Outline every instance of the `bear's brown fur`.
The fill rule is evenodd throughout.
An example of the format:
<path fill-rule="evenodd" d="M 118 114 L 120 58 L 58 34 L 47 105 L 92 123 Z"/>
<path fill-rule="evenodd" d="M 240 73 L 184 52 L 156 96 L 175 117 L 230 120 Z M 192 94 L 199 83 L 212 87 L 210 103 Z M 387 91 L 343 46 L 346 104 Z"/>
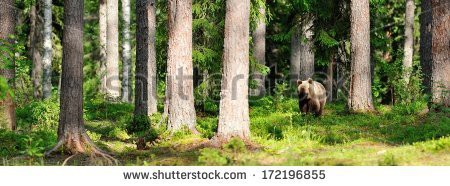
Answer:
<path fill-rule="evenodd" d="M 326 101 L 326 91 L 324 87 L 321 83 L 314 81 L 310 78 L 309 79 L 305 81 L 297 80 L 299 103 L 299 106 L 300 112 L 305 113 L 313 113 L 317 116 L 318 116 L 322 115 L 323 111 Z"/>

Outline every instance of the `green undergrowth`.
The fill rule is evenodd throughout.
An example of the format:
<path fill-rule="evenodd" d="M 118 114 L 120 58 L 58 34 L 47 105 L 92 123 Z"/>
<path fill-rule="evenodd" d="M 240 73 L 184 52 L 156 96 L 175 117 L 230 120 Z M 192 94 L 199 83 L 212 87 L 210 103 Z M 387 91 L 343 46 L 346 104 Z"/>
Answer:
<path fill-rule="evenodd" d="M 216 115 L 198 113 L 197 130 L 201 133 L 197 136 L 186 130 L 171 133 L 166 131 L 162 116 L 158 114 L 147 119 L 134 119 L 132 113 L 134 108 L 130 104 L 95 101 L 85 104 L 85 122 L 88 135 L 99 147 L 110 153 L 119 160 L 121 165 L 379 165 L 383 166 L 402 165 L 450 165 L 450 111 L 447 107 L 436 111 L 424 112 L 425 104 L 418 103 L 413 105 L 392 106 L 378 105 L 377 113 L 363 114 L 347 113 L 344 102 L 327 104 L 323 117 L 299 114 L 296 99 L 273 100 L 270 96 L 250 102 L 251 138 L 251 146 L 236 138 L 219 148 L 213 148 L 208 145 L 209 139 L 213 137 L 217 128 L 218 119 Z M 65 156 L 57 158 L 42 158 L 43 153 L 56 144 L 56 130 L 58 118 L 58 105 L 51 101 L 33 103 L 18 110 L 19 131 L 15 132 L 0 130 L 0 155 L 3 159 L 2 165 L 60 165 Z M 146 137 L 148 149 L 136 151 L 136 142 L 139 137 Z M 141 128 L 128 128 L 131 122 L 138 122 L 142 124 Z M 84 165 L 89 164 L 81 161 L 73 165 Z M 146 130 L 140 133 L 136 130 Z M 273 106 L 275 100 L 277 107 Z"/>

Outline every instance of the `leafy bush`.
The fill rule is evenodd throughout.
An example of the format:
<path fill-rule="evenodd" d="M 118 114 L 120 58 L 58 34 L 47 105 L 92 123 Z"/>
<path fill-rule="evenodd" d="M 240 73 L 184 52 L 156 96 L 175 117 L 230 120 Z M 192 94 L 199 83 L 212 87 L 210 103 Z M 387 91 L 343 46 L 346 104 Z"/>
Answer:
<path fill-rule="evenodd" d="M 93 98 L 85 103 L 85 110 L 84 112 L 85 116 L 84 116 L 86 120 L 108 120 L 116 122 L 132 117 L 134 108 L 132 104 L 126 103 L 114 103 L 108 102 L 102 98 Z"/>
<path fill-rule="evenodd" d="M 56 133 L 49 131 L 37 131 L 25 134 L 13 132 L 8 131 L 0 129 L 0 157 L 8 157 L 20 155 L 25 155 L 31 157 L 41 157 L 45 151 L 45 149 L 48 149 L 55 145 L 56 139 Z"/>
<path fill-rule="evenodd" d="M 151 126 L 151 121 L 149 117 L 145 115 L 138 115 L 133 118 L 132 122 L 127 125 L 126 128 L 127 132 L 130 133 L 134 133 L 145 132 L 149 130 Z"/>
<path fill-rule="evenodd" d="M 199 118 L 197 121 L 197 129 L 202 135 L 202 137 L 207 138 L 212 138 L 215 134 L 217 130 L 218 120 L 216 117 L 209 117 L 205 118 Z"/>
<path fill-rule="evenodd" d="M 49 130 L 56 131 L 58 125 L 59 117 L 59 104 L 57 100 L 53 100 L 49 99 L 51 100 L 37 101 L 33 102 L 23 107 L 16 109 L 18 126 L 25 128 L 29 128 L 33 130 Z"/>
<path fill-rule="evenodd" d="M 198 161 L 201 165 L 214 166 L 220 166 L 227 165 L 228 161 L 226 157 L 221 154 L 218 150 L 209 148 L 205 148 L 200 151 L 200 156 L 198 157 Z"/>
<path fill-rule="evenodd" d="M 245 143 L 239 138 L 232 138 L 228 143 L 224 145 L 224 148 L 229 150 L 235 153 L 245 152 L 246 148 Z"/>

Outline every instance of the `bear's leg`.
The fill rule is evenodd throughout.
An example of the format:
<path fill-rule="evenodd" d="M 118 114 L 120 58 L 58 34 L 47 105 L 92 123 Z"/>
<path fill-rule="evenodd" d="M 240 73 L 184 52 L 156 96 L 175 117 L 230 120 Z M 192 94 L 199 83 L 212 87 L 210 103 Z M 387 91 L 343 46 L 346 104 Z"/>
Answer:
<path fill-rule="evenodd" d="M 300 109 L 301 113 L 305 113 L 305 115 L 308 111 L 308 104 L 302 103 L 304 104 L 298 104 L 300 105 Z"/>
<path fill-rule="evenodd" d="M 315 116 L 319 116 L 320 114 L 320 102 L 316 100 L 315 101 L 311 101 L 310 108 L 311 106 L 311 114 L 312 112 Z"/>
<path fill-rule="evenodd" d="M 318 115 L 321 116 L 323 113 L 324 108 L 325 104 L 326 101 L 324 100 L 325 101 L 320 101 L 320 107 Z"/>

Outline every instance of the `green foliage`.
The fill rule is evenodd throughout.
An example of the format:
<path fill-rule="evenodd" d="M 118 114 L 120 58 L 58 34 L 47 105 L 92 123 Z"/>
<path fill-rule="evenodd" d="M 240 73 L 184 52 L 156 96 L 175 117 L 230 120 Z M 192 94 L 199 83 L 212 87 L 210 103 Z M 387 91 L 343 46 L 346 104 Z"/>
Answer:
<path fill-rule="evenodd" d="M 138 116 L 134 116 L 132 122 L 127 125 L 126 128 L 127 132 L 130 133 L 143 133 L 149 130 L 151 126 L 151 122 L 150 118 L 146 115 L 136 115 Z"/>
<path fill-rule="evenodd" d="M 201 165 L 214 166 L 220 166 L 227 165 L 228 161 L 227 158 L 222 155 L 221 152 L 215 149 L 207 148 L 200 150 L 200 156 L 198 157 L 198 161 Z"/>
<path fill-rule="evenodd" d="M 56 141 L 56 133 L 52 131 L 37 131 L 26 133 L 20 133 L 12 132 L 0 129 L 0 141 L 3 141 L 0 144 L 0 157 L 12 157 L 20 155 L 24 155 L 28 157 L 33 158 L 42 157 L 42 156 L 46 149 L 48 149 L 53 146 Z"/>
<path fill-rule="evenodd" d="M 113 130 L 108 133 L 108 137 L 117 139 L 122 140 L 122 141 L 127 140 L 131 138 L 128 134 L 128 133 L 126 132 L 131 129 L 127 128 L 127 131 L 126 131 L 122 129 L 118 128 L 114 128 Z M 138 121 L 138 123 L 141 122 L 142 122 L 143 121 Z M 136 128 L 133 129 L 136 130 Z M 139 123 L 141 124 L 143 123 Z"/>
<path fill-rule="evenodd" d="M 24 150 L 22 151 L 19 152 L 30 157 L 42 157 L 43 155 L 43 151 L 45 148 L 41 145 L 42 143 L 42 139 L 34 139 L 29 136 L 28 136 L 24 138 L 21 138 L 22 142 L 23 145 L 24 143 Z"/>
<path fill-rule="evenodd" d="M 239 138 L 233 138 L 226 144 L 224 146 L 225 149 L 229 150 L 234 153 L 241 153 L 246 151 L 246 147 L 244 142 Z"/>
<path fill-rule="evenodd" d="M 395 156 L 395 155 L 388 153 L 386 154 L 385 154 L 381 160 L 380 159 L 378 164 L 381 166 L 396 166 L 398 165 L 397 160 Z"/>
<path fill-rule="evenodd" d="M 196 127 L 198 131 L 202 134 L 202 137 L 210 139 L 211 138 L 215 135 L 217 128 L 218 123 L 218 119 L 214 117 L 206 117 L 204 118 L 199 118 L 197 121 L 197 125 Z"/>
<path fill-rule="evenodd" d="M 48 99 L 43 101 L 35 101 L 23 107 L 16 110 L 17 120 L 18 126 L 24 128 L 33 129 L 31 130 L 55 131 L 55 133 L 58 126 L 59 118 L 59 112 L 60 108 L 57 100 Z"/>
<path fill-rule="evenodd" d="M 101 139 L 102 135 L 98 133 L 91 131 L 86 131 L 86 132 L 90 139 L 94 142 L 99 142 Z"/>

